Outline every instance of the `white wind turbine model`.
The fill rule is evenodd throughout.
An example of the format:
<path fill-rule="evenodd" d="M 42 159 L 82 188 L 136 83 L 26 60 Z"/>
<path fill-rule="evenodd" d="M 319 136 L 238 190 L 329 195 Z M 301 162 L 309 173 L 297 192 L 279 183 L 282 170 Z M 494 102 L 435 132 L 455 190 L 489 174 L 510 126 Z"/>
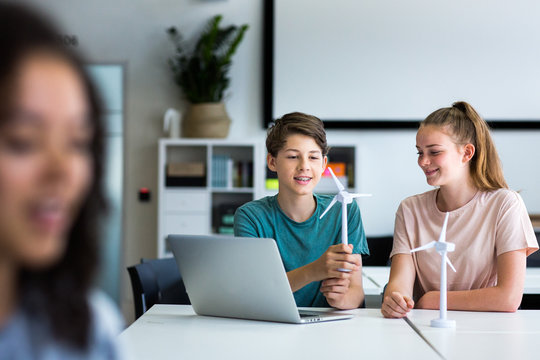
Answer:
<path fill-rule="evenodd" d="M 451 252 L 455 250 L 455 244 L 446 242 L 446 231 L 449 214 L 447 211 L 444 222 L 438 241 L 432 241 L 427 244 L 411 250 L 411 253 L 428 249 L 434 247 L 437 252 L 441 255 L 440 288 L 440 318 L 431 320 L 431 326 L 441 328 L 451 328 L 455 327 L 455 321 L 447 319 L 447 284 L 446 263 L 450 266 L 455 273 L 456 270 L 450 261 L 447 255 L 447 252 Z"/>
<path fill-rule="evenodd" d="M 354 198 L 362 197 L 366 197 L 373 196 L 370 194 L 362 194 L 348 193 L 335 175 L 331 168 L 329 166 L 328 168 L 339 191 L 332 200 L 331 202 L 320 217 L 321 220 L 334 204 L 339 201 L 342 205 L 342 229 L 341 234 L 342 244 L 348 245 L 347 215 L 347 205 L 351 203 Z M 351 272 L 347 269 L 338 269 L 341 271 L 346 272 Z"/>

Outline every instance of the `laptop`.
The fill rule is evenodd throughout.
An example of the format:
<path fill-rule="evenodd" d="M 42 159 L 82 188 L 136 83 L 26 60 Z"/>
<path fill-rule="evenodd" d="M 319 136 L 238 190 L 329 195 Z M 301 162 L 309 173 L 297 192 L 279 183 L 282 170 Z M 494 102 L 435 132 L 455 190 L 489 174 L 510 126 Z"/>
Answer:
<path fill-rule="evenodd" d="M 299 310 L 296 305 L 276 243 L 273 239 L 263 238 L 248 238 L 227 236 L 169 235 L 167 239 L 168 244 L 174 255 L 185 285 L 190 300 L 195 312 L 200 315 L 247 319 L 301 324 L 353 318 L 353 315 L 335 311 L 328 312 Z"/>

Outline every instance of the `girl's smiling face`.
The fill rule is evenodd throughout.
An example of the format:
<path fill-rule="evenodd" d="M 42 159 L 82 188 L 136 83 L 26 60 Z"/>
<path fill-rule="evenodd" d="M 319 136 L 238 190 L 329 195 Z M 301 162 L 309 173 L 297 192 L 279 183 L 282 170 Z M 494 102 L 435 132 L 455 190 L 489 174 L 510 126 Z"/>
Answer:
<path fill-rule="evenodd" d="M 93 137 L 93 131 L 88 118 L 88 102 L 82 81 L 74 69 L 62 60 L 50 54 L 29 55 L 20 65 L 14 79 L 11 117 L 0 119 L 0 203 L 0 254 L 15 261 L 16 265 L 37 267 L 46 266 L 54 262 L 62 255 L 67 244 L 68 231 L 91 184 L 93 163 L 90 148 Z"/>
<path fill-rule="evenodd" d="M 418 151 L 418 164 L 426 176 L 427 184 L 434 186 L 442 186 L 455 184 L 461 182 L 468 181 L 469 177 L 469 161 L 474 154 L 474 147 L 470 144 L 462 145 L 456 144 L 448 134 L 442 129 L 431 125 L 420 127 L 416 137 L 416 147 Z"/>

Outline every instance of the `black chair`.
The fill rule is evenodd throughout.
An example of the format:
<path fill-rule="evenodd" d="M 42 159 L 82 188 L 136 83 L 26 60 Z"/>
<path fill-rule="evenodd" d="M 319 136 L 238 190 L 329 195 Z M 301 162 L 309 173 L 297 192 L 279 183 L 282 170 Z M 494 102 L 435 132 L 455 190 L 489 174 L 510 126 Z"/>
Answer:
<path fill-rule="evenodd" d="M 131 281 L 134 299 L 135 317 L 138 318 L 155 304 L 191 304 L 174 258 L 165 258 L 163 259 L 142 259 L 141 263 L 127 268 Z"/>
<path fill-rule="evenodd" d="M 367 237 L 368 247 L 370 251 L 370 255 L 366 255 L 362 256 L 362 266 L 390 266 L 390 261 L 389 256 L 392 249 L 393 243 L 393 235 L 386 235 L 388 236 Z"/>
<path fill-rule="evenodd" d="M 527 267 L 540 267 L 540 250 L 535 252 L 534 253 L 527 257 Z M 537 240 L 538 241 L 540 242 L 540 232 L 536 231 L 538 232 L 535 232 Z"/>
<path fill-rule="evenodd" d="M 526 310 L 531 309 L 536 309 L 534 310 L 540 309 L 540 294 L 524 294 L 521 302 L 520 309 Z M 536 251 L 536 252 L 527 257 L 527 267 L 540 267 L 540 251 Z M 537 231 L 536 234 L 537 239 L 540 243 L 540 232 Z"/>

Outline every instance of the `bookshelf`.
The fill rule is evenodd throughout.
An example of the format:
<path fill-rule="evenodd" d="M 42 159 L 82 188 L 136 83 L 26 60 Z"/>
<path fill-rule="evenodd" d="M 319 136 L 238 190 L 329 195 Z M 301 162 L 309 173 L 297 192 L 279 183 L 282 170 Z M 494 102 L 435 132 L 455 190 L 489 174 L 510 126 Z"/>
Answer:
<path fill-rule="evenodd" d="M 260 182 L 261 173 L 254 170 L 264 158 L 260 153 L 260 145 L 249 141 L 230 141 L 223 139 L 160 139 L 158 157 L 159 170 L 158 179 L 158 257 L 171 256 L 166 244 L 167 234 L 188 234 L 192 235 L 227 234 L 232 233 L 232 222 L 234 211 L 237 207 L 262 195 L 255 185 Z"/>

